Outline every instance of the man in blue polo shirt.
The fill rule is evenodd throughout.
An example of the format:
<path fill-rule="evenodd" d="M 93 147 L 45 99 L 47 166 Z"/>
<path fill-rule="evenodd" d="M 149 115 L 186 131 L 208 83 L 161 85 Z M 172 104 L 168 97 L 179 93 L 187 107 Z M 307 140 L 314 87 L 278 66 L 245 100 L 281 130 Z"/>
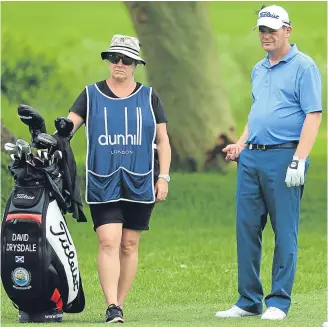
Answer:
<path fill-rule="evenodd" d="M 297 45 L 288 43 L 292 30 L 288 14 L 284 9 L 278 6 L 263 7 L 259 12 L 257 26 L 262 47 L 268 55 L 254 66 L 251 74 L 253 103 L 244 132 L 236 144 L 228 145 L 224 150 L 227 160 L 238 161 L 237 189 L 236 193 L 237 213 L 238 292 L 240 296 L 236 304 L 229 310 L 216 312 L 217 318 L 262 315 L 260 319 L 280 320 L 286 318 L 291 302 L 291 296 L 297 261 L 300 204 L 306 172 L 309 164 L 309 155 L 316 138 L 321 120 L 321 78 L 319 70 L 312 59 L 298 50 Z M 267 310 L 262 314 L 263 291 L 260 275 L 262 232 L 266 224 L 268 213 L 275 235 L 275 247 L 272 271 L 272 290 L 265 298 Z"/>

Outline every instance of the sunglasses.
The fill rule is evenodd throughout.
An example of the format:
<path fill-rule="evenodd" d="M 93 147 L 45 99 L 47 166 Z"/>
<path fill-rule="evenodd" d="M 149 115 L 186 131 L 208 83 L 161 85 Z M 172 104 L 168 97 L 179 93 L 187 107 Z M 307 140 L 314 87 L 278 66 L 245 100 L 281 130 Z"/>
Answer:
<path fill-rule="evenodd" d="M 115 53 L 109 53 L 107 57 L 108 60 L 113 64 L 118 64 L 121 59 L 123 64 L 129 66 L 133 64 L 135 60 L 134 59 L 127 56 Z"/>

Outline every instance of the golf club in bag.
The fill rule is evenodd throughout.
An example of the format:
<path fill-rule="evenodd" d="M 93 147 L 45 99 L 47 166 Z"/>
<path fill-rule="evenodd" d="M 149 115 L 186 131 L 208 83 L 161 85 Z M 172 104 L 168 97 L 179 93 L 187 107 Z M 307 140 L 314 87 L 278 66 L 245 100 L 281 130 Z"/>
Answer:
<path fill-rule="evenodd" d="M 19 322 L 62 322 L 63 313 L 78 313 L 83 311 L 85 306 L 85 299 L 79 267 L 77 253 L 64 216 L 70 204 L 70 194 L 65 191 L 63 180 L 63 171 L 61 163 L 63 156 L 57 145 L 56 137 L 46 134 L 45 124 L 41 116 L 32 108 L 24 105 L 19 107 L 20 118 L 27 121 L 32 137 L 32 148 L 28 142 L 21 139 L 17 140 L 16 144 L 6 143 L 5 148 L 12 161 L 8 168 L 15 181 L 15 185 L 7 202 L 1 226 L 1 276 L 4 290 L 14 305 L 19 311 Z M 70 137 L 73 123 L 65 118 L 60 119 L 67 120 L 63 130 L 57 130 L 58 134 L 62 133 L 62 137 Z M 37 149 L 36 153 L 32 153 L 33 146 Z"/>

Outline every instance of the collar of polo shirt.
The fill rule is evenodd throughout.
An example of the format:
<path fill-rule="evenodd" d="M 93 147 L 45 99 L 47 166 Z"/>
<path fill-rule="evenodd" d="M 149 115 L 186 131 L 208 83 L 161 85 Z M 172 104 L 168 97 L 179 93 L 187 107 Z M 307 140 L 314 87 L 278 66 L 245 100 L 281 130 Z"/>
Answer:
<path fill-rule="evenodd" d="M 299 51 L 296 44 L 289 44 L 291 45 L 291 49 L 288 52 L 280 61 L 281 63 L 281 61 L 285 62 L 289 62 L 291 60 L 296 56 Z M 269 60 L 269 54 L 267 54 L 264 61 L 263 61 L 262 65 L 266 67 L 267 68 L 271 68 L 271 66 Z"/>

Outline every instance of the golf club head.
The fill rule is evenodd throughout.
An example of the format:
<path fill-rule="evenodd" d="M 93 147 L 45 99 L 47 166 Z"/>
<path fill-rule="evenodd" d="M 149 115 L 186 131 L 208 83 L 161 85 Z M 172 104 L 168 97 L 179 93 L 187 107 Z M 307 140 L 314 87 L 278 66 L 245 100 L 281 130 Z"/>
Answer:
<path fill-rule="evenodd" d="M 43 162 L 43 166 L 45 167 L 49 166 L 48 151 L 48 149 L 43 149 L 38 151 L 39 157 L 42 161 Z"/>
<path fill-rule="evenodd" d="M 74 127 L 74 123 L 69 119 L 65 117 L 57 117 L 55 121 L 55 125 L 58 135 L 65 137 L 71 137 L 71 134 Z"/>
<path fill-rule="evenodd" d="M 23 160 L 27 161 L 31 159 L 31 154 L 32 156 L 30 144 L 24 140 L 22 139 L 17 139 L 16 144 L 19 150 L 19 157 Z"/>
<path fill-rule="evenodd" d="M 27 153 L 25 154 L 29 155 L 33 152 L 31 152 L 31 148 L 29 143 L 22 139 L 17 139 L 16 144 L 16 145 L 20 145 L 22 149 L 22 152 Z"/>
<path fill-rule="evenodd" d="M 16 143 L 17 148 L 18 150 L 17 155 L 20 161 L 22 158 L 22 145 L 18 143 L 19 144 Z"/>
<path fill-rule="evenodd" d="M 50 159 L 48 157 L 48 151 L 47 150 L 43 150 L 42 153 L 42 157 L 46 160 Z"/>
<path fill-rule="evenodd" d="M 52 163 L 57 164 L 55 165 L 59 165 L 61 163 L 62 157 L 62 152 L 59 150 L 57 150 L 53 153 L 52 158 Z"/>
<path fill-rule="evenodd" d="M 22 147 L 22 158 L 24 158 L 26 162 L 31 162 L 32 158 L 32 155 L 30 146 L 28 144 L 28 147 L 24 146 L 26 147 Z"/>
<path fill-rule="evenodd" d="M 34 167 L 36 166 L 33 160 L 26 160 L 26 163 L 31 166 Z"/>
<path fill-rule="evenodd" d="M 12 161 L 17 162 L 19 160 L 19 156 L 18 152 L 19 150 L 17 146 L 15 144 L 11 143 L 6 143 L 4 146 L 5 151 L 8 153 Z"/>
<path fill-rule="evenodd" d="M 18 148 L 16 144 L 10 143 L 5 143 L 4 148 L 5 151 L 11 154 L 17 154 L 18 152 Z"/>
<path fill-rule="evenodd" d="M 12 153 L 11 155 L 10 153 L 10 156 L 11 160 L 15 161 L 18 160 L 18 156 Z"/>
<path fill-rule="evenodd" d="M 26 146 L 24 145 L 29 145 L 29 143 L 23 139 L 17 139 L 16 141 L 16 145 L 18 143 L 23 145 Z"/>
<path fill-rule="evenodd" d="M 22 144 L 24 146 L 29 146 L 29 143 L 26 141 L 22 139 L 18 139 L 16 140 L 16 144 L 19 143 L 17 144 Z"/>
<path fill-rule="evenodd" d="M 54 159 L 58 160 L 62 160 L 62 152 L 60 150 L 56 150 L 53 155 L 54 157 Z"/>
<path fill-rule="evenodd" d="M 42 149 L 37 149 L 37 155 L 41 160 L 42 158 L 42 153 L 43 149 L 41 150 Z"/>

